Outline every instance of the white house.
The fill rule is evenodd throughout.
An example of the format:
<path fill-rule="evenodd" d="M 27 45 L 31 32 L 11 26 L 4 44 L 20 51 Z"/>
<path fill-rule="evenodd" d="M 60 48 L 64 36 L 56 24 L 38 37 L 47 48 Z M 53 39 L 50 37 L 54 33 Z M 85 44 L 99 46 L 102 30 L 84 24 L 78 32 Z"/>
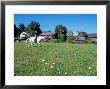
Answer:
<path fill-rule="evenodd" d="M 30 36 L 25 32 L 22 32 L 20 35 L 20 39 L 26 39 Z"/>
<path fill-rule="evenodd" d="M 73 36 L 78 36 L 80 34 L 77 32 L 73 32 Z"/>

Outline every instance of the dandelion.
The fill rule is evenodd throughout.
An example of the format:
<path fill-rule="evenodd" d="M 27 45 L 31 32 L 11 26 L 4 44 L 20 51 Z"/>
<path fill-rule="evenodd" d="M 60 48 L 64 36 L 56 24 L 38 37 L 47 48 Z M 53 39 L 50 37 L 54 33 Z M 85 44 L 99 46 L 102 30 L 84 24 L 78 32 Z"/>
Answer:
<path fill-rule="evenodd" d="M 51 63 L 54 64 L 56 63 Z"/>
<path fill-rule="evenodd" d="M 44 62 L 46 60 L 41 60 Z"/>
<path fill-rule="evenodd" d="M 65 72 L 65 76 L 67 73 L 68 72 Z"/>
<path fill-rule="evenodd" d="M 50 67 L 53 68 L 53 66 Z"/>
<path fill-rule="evenodd" d="M 47 64 L 49 63 L 44 63 Z"/>
<path fill-rule="evenodd" d="M 42 69 L 45 70 L 45 68 Z"/>
<path fill-rule="evenodd" d="M 88 67 L 89 71 L 91 68 L 92 67 Z"/>
<path fill-rule="evenodd" d="M 56 69 L 59 70 L 59 68 Z"/>

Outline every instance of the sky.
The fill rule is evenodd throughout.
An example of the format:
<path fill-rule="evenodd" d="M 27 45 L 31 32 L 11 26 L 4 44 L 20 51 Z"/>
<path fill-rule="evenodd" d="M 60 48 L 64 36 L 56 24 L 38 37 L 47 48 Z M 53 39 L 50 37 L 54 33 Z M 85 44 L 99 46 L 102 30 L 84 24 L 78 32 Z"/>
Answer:
<path fill-rule="evenodd" d="M 19 24 L 22 23 L 27 27 L 28 24 L 29 26 L 29 23 L 33 20 L 39 23 L 40 25 L 41 30 L 44 31 L 50 31 L 54 32 L 55 31 L 55 27 L 58 25 L 62 25 L 66 27 L 68 31 L 76 32 L 77 31 L 84 31 L 88 33 L 97 33 L 97 15 L 95 14 L 15 14 L 14 17 L 14 23 L 18 28 L 19 26 Z"/>

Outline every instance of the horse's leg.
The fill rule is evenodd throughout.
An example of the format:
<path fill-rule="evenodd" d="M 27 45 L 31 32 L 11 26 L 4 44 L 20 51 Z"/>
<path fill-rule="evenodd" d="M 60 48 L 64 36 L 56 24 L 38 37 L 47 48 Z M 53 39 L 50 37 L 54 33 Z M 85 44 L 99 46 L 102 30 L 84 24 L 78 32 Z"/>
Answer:
<path fill-rule="evenodd" d="M 28 46 L 29 44 L 29 40 L 27 38 L 26 43 Z"/>
<path fill-rule="evenodd" d="M 28 45 L 29 47 L 31 44 L 31 42 L 29 42 Z"/>
<path fill-rule="evenodd" d="M 30 43 L 31 47 L 32 45 L 32 40 Z"/>
<path fill-rule="evenodd" d="M 33 43 L 33 47 L 36 46 L 35 40 Z"/>
<path fill-rule="evenodd" d="M 33 47 L 37 46 L 36 45 L 34 41 L 33 43 Z"/>
<path fill-rule="evenodd" d="M 30 40 L 28 38 L 26 42 L 29 47 L 31 44 Z"/>
<path fill-rule="evenodd" d="M 39 48 L 41 44 L 38 42 L 36 43 L 38 43 L 38 46 Z"/>
<path fill-rule="evenodd" d="M 39 41 L 39 46 L 40 48 L 41 44 Z"/>
<path fill-rule="evenodd" d="M 39 42 L 37 38 L 37 43 L 39 48 Z"/>

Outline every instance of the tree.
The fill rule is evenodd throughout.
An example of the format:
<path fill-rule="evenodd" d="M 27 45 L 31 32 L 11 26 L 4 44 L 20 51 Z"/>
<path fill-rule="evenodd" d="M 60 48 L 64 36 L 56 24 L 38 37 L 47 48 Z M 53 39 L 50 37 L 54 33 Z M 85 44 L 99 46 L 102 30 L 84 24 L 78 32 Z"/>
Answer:
<path fill-rule="evenodd" d="M 66 42 L 71 43 L 75 42 L 74 41 L 73 32 L 69 31 L 67 35 L 67 39 Z"/>
<path fill-rule="evenodd" d="M 79 36 L 84 37 L 86 36 L 86 32 L 79 32 Z"/>
<path fill-rule="evenodd" d="M 16 26 L 14 23 L 14 37 L 19 37 L 20 36 L 21 30 L 17 27 Z"/>
<path fill-rule="evenodd" d="M 57 27 L 56 25 L 55 32 L 55 38 L 57 39 L 61 39 L 63 42 L 66 41 L 67 35 L 66 36 L 67 30 L 67 28 L 65 26 L 59 25 Z"/>
<path fill-rule="evenodd" d="M 17 33 L 18 34 L 16 25 L 14 23 L 14 37 L 17 37 Z"/>
<path fill-rule="evenodd" d="M 40 24 L 38 22 L 32 21 L 31 21 L 29 25 L 27 27 L 28 33 L 34 35 L 34 32 L 37 36 L 38 35 L 42 33 L 42 30 L 40 28 Z"/>
<path fill-rule="evenodd" d="M 26 28 L 23 23 L 20 23 L 19 25 L 19 29 L 20 29 L 22 33 L 25 29 Z"/>
<path fill-rule="evenodd" d="M 85 37 L 86 40 L 88 38 L 88 34 L 87 36 L 86 32 L 79 32 L 79 36 L 84 37 Z"/>

